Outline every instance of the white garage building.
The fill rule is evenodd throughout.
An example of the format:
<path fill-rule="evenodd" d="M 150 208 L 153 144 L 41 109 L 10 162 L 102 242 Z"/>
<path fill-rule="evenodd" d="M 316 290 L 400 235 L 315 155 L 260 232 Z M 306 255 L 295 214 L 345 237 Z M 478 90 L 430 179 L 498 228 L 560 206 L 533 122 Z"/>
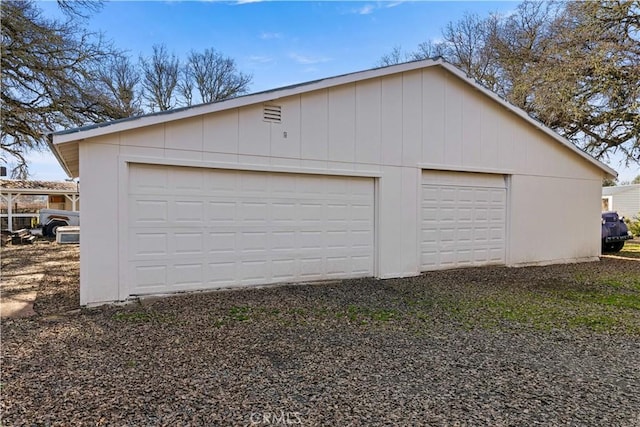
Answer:
<path fill-rule="evenodd" d="M 601 180 L 616 173 L 444 62 L 427 60 L 350 74 L 204 105 L 61 132 L 52 135 L 51 146 L 68 175 L 81 178 L 83 203 L 81 249 L 81 304 L 95 304 L 123 300 L 135 295 L 260 284 L 371 276 L 381 278 L 412 276 L 428 270 L 495 264 L 510 266 L 596 260 L 600 252 Z"/>

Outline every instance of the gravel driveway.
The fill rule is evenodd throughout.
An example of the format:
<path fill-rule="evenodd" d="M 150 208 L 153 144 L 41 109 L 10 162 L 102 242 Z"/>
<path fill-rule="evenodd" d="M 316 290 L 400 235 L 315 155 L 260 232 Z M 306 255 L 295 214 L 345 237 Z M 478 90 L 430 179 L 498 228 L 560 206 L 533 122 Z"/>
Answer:
<path fill-rule="evenodd" d="M 535 424 L 589 426 L 640 426 L 640 305 L 640 259 L 609 259 L 596 263 L 515 269 L 485 268 L 430 273 L 415 278 L 378 281 L 366 279 L 325 284 L 192 294 L 52 316 L 40 303 L 41 316 L 2 323 L 2 425 L 305 425 L 309 426 L 388 425 L 530 426 Z M 61 308 L 60 298 L 48 298 Z"/>

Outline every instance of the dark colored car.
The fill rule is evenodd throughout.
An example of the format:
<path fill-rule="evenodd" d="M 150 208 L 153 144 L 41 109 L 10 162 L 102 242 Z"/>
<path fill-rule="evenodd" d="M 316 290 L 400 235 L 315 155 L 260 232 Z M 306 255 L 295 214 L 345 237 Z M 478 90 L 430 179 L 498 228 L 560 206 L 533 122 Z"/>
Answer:
<path fill-rule="evenodd" d="M 626 240 L 632 239 L 633 236 L 629 233 L 627 227 L 622 218 L 618 216 L 617 212 L 614 211 L 602 212 L 602 252 L 618 252 L 623 248 Z"/>

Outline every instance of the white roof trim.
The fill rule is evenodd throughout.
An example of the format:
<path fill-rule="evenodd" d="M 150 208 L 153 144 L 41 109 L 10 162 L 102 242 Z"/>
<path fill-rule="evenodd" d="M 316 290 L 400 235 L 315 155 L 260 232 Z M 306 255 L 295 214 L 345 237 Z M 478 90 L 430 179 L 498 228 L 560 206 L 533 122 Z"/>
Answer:
<path fill-rule="evenodd" d="M 493 92 L 485 88 L 454 66 L 440 59 L 434 60 L 429 59 L 362 71 L 259 93 L 239 97 L 219 102 L 199 105 L 192 107 L 116 121 L 59 132 L 52 134 L 49 145 L 62 165 L 66 166 L 63 156 L 57 149 L 57 145 L 99 136 L 168 122 L 240 107 L 267 102 L 277 99 L 369 79 L 436 66 L 441 67 L 512 112 L 589 162 L 613 177 L 617 177 L 617 172 L 608 166 L 597 160 L 578 148 L 568 140 L 529 116 L 525 111 L 511 104 Z M 68 167 L 64 169 L 69 173 Z"/>

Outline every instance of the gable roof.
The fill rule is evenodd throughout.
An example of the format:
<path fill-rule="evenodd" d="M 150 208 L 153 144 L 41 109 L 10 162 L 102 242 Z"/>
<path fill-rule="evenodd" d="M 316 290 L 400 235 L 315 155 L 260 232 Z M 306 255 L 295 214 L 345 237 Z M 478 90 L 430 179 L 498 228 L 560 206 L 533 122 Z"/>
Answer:
<path fill-rule="evenodd" d="M 49 135 L 49 146 L 69 177 L 78 175 L 78 144 L 80 140 L 192 117 L 271 101 L 281 98 L 369 79 L 431 67 L 441 67 L 483 94 L 518 116 L 612 177 L 617 177 L 617 172 L 594 158 L 554 131 L 531 117 L 523 110 L 513 105 L 467 76 L 463 71 L 439 58 L 415 61 L 336 76 L 242 96 L 222 101 L 181 108 L 134 117 L 56 132 Z"/>
<path fill-rule="evenodd" d="M 629 185 L 614 186 L 606 187 L 602 187 L 602 192 L 603 196 L 608 196 L 615 195 L 635 190 L 640 192 L 640 184 L 631 184 Z"/>

